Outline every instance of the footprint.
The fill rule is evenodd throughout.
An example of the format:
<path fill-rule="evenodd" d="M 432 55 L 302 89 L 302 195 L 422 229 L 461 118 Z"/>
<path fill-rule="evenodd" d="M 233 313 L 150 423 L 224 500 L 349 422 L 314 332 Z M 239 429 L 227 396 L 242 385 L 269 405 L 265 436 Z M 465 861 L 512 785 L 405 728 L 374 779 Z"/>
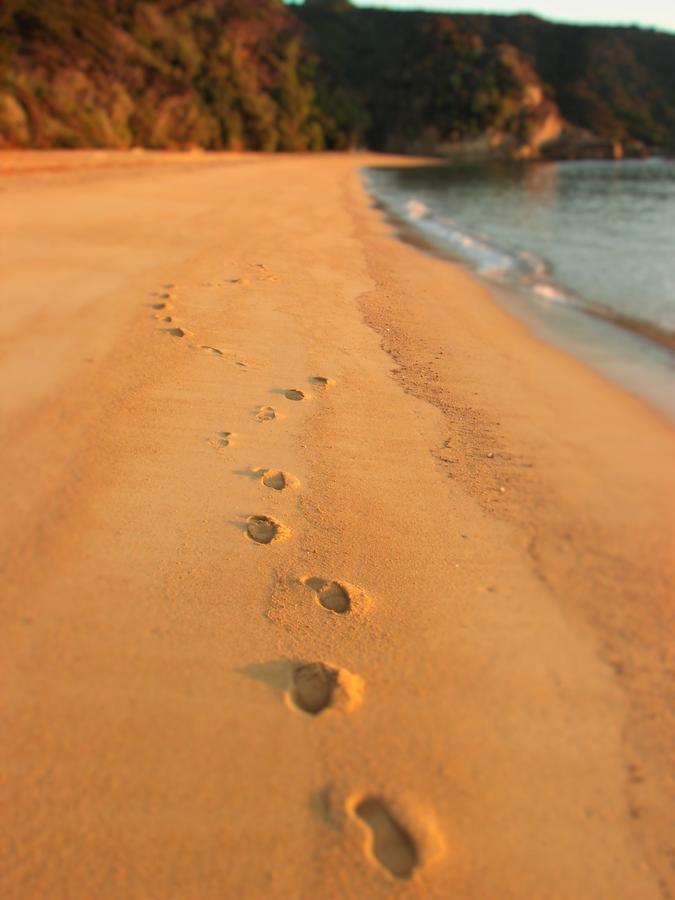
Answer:
<path fill-rule="evenodd" d="M 343 580 L 327 579 L 319 577 L 304 577 L 299 580 L 302 584 L 312 590 L 318 603 L 326 609 L 339 615 L 349 615 L 363 616 L 373 603 L 372 597 L 360 587 Z"/>
<path fill-rule="evenodd" d="M 363 700 L 363 681 L 359 676 L 320 662 L 298 664 L 293 671 L 293 684 L 291 698 L 296 707 L 311 715 L 317 715 L 329 708 L 337 708 L 349 712 Z"/>
<path fill-rule="evenodd" d="M 199 345 L 199 349 L 206 351 L 204 352 L 209 352 L 215 355 L 222 356 L 224 355 L 223 351 L 218 348 L 212 346 L 206 345 Z"/>
<path fill-rule="evenodd" d="M 363 679 L 343 669 L 321 662 L 310 662 L 284 659 L 250 664 L 241 670 L 241 674 L 266 684 L 283 697 L 288 705 L 314 717 L 324 711 L 350 712 L 362 702 L 364 691 Z"/>
<path fill-rule="evenodd" d="M 178 338 L 182 338 L 187 336 L 191 336 L 194 334 L 188 330 L 181 327 L 173 327 L 175 328 L 166 329 L 167 333 L 174 337 Z"/>
<path fill-rule="evenodd" d="M 324 376 L 312 376 L 309 378 L 309 382 L 316 387 L 324 389 L 332 386 L 336 383 L 334 380 Z"/>
<path fill-rule="evenodd" d="M 347 614 L 351 609 L 352 603 L 348 589 L 337 581 L 330 581 L 314 577 L 304 580 L 304 584 L 311 588 L 315 593 L 320 604 L 325 608 L 333 612 L 340 614 Z"/>
<path fill-rule="evenodd" d="M 270 421 L 276 419 L 276 412 L 273 407 L 269 406 L 262 406 L 257 408 L 256 417 L 260 422 Z"/>
<path fill-rule="evenodd" d="M 305 399 L 305 395 L 302 391 L 295 389 L 289 389 L 284 391 L 284 396 L 289 400 L 296 401 L 300 401 Z"/>
<path fill-rule="evenodd" d="M 279 281 L 278 276 L 274 274 L 266 267 L 264 263 L 252 263 L 247 266 L 251 277 L 255 278 L 256 281 Z M 240 279 L 230 279 L 231 283 L 236 283 L 240 281 L 247 283 L 251 282 L 249 276 L 244 276 Z"/>
<path fill-rule="evenodd" d="M 299 480 L 289 473 L 280 470 L 260 468 L 255 469 L 250 469 L 239 472 L 237 474 L 245 475 L 256 479 L 266 486 L 276 491 L 281 491 L 299 486 Z"/>
<path fill-rule="evenodd" d="M 150 304 L 150 308 L 159 311 L 167 312 L 174 308 L 172 303 L 164 301 Z"/>
<path fill-rule="evenodd" d="M 320 663 L 308 663 L 297 667 L 293 674 L 293 700 L 297 707 L 305 712 L 315 716 L 331 705 L 332 697 L 338 682 L 338 670 Z"/>
<path fill-rule="evenodd" d="M 264 485 L 277 491 L 282 491 L 288 486 L 288 482 L 284 472 L 272 470 L 266 470 L 262 477 L 262 482 Z"/>
<path fill-rule="evenodd" d="M 378 862 L 398 879 L 410 879 L 419 862 L 418 851 L 412 839 L 396 820 L 382 800 L 374 796 L 368 796 L 360 801 L 354 811 L 369 829 L 369 850 Z"/>
<path fill-rule="evenodd" d="M 229 432 L 223 431 L 217 433 L 213 438 L 208 439 L 208 443 L 215 448 L 217 452 L 223 452 L 227 447 L 231 446 L 233 434 Z"/>
<path fill-rule="evenodd" d="M 273 542 L 285 540 L 290 536 L 290 530 L 285 526 L 273 519 L 267 516 L 250 516 L 247 520 L 246 530 L 249 538 L 258 543 L 263 544 L 269 544 Z"/>

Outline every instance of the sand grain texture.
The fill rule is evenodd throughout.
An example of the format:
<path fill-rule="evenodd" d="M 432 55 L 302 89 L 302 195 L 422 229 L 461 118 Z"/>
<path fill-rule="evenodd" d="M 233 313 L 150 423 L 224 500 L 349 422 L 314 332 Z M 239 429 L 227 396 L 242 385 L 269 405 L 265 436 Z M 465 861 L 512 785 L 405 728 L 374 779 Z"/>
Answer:
<path fill-rule="evenodd" d="M 355 898 L 516 898 L 526 900 L 648 900 L 672 896 L 673 758 L 672 650 L 674 433 L 658 416 L 572 360 L 531 338 L 464 272 L 396 242 L 360 187 L 358 156 L 196 158 L 78 167 L 77 157 L 32 154 L 26 163 L 4 156 L 0 342 L 3 494 L 2 551 L 3 800 L 1 813 L 3 898 Z M 250 539 L 251 519 L 280 524 L 285 540 Z M 331 709 L 339 685 L 352 700 Z M 169 308 L 171 324 L 155 318 Z"/>

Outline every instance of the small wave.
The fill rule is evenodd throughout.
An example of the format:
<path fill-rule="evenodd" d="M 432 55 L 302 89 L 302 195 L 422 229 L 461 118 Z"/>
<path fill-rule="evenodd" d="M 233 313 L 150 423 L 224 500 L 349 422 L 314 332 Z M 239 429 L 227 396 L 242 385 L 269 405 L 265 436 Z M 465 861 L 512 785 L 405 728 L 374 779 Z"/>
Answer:
<path fill-rule="evenodd" d="M 553 284 L 545 282 L 533 283 L 531 287 L 532 292 L 538 296 L 551 301 L 561 303 L 567 303 L 574 302 L 576 306 L 579 301 L 563 290 L 559 287 Z"/>
<path fill-rule="evenodd" d="M 497 245 L 485 236 L 469 231 L 451 218 L 437 215 L 419 198 L 391 194 L 387 196 L 376 190 L 387 213 L 400 223 L 408 223 L 420 237 L 426 237 L 427 246 L 447 253 L 467 264 L 488 281 L 511 286 L 525 292 L 534 302 L 554 304 L 572 309 L 648 339 L 671 349 L 675 349 L 675 332 L 656 323 L 621 314 L 605 306 L 589 302 L 557 283 L 552 276 L 551 266 L 546 260 L 528 250 L 510 250 Z"/>
<path fill-rule="evenodd" d="M 485 236 L 468 230 L 448 217 L 435 215 L 426 203 L 415 196 L 398 203 L 393 198 L 389 199 L 388 206 L 395 215 L 400 215 L 416 229 L 441 247 L 450 250 L 461 260 L 469 264 L 484 278 L 500 283 L 518 283 L 544 277 L 549 273 L 550 267 L 544 259 L 529 251 L 511 251 L 497 245 Z"/>
<path fill-rule="evenodd" d="M 427 206 L 414 198 L 411 199 L 406 202 L 406 210 L 410 219 L 414 221 L 419 219 L 427 215 L 429 211 Z"/>
<path fill-rule="evenodd" d="M 417 197 L 404 197 L 400 195 L 383 195 L 377 192 L 387 211 L 412 226 L 415 230 L 441 249 L 449 250 L 460 260 L 467 263 L 486 279 L 503 284 L 531 280 L 547 274 L 549 267 L 545 260 L 528 251 L 511 251 L 497 245 L 484 235 L 469 231 L 451 218 L 436 215 L 425 202 Z"/>

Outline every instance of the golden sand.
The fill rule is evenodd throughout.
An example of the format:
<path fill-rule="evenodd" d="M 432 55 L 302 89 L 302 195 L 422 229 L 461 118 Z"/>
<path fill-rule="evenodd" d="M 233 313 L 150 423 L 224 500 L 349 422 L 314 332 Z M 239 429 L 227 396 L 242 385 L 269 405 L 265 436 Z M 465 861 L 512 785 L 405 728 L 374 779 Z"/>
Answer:
<path fill-rule="evenodd" d="M 658 415 L 567 356 L 539 342 L 497 306 L 467 273 L 396 241 L 362 189 L 357 169 L 373 157 L 201 157 L 89 156 L 4 154 L 1 205 L 2 554 L 3 798 L 1 815 L 3 898 L 90 900 L 240 898 L 516 898 L 526 900 L 657 900 L 675 889 L 668 848 L 675 829 L 672 693 L 672 628 L 675 436 Z"/>

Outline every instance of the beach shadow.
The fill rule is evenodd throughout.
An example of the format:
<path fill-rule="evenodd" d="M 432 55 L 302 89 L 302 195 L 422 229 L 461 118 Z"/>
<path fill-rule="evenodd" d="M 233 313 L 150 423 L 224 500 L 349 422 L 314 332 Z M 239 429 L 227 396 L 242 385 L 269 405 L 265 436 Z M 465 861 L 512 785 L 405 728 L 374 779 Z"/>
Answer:
<path fill-rule="evenodd" d="M 256 662 L 236 670 L 237 673 L 256 681 L 265 684 L 278 694 L 283 694 L 292 688 L 295 662 L 287 660 L 273 660 L 266 662 Z"/>
<path fill-rule="evenodd" d="M 312 815 L 335 830 L 339 831 L 340 827 L 335 820 L 332 810 L 331 798 L 333 789 L 332 785 L 326 785 L 311 796 L 308 804 Z"/>
<path fill-rule="evenodd" d="M 253 480 L 259 481 L 264 473 L 265 473 L 266 469 L 262 468 L 255 469 L 252 468 L 233 470 L 233 474 L 238 476 L 247 478 Z"/>
<path fill-rule="evenodd" d="M 241 533 L 246 533 L 248 529 L 247 521 L 245 516 L 242 516 L 243 521 L 241 520 L 227 520 L 226 524 L 236 529 Z"/>

